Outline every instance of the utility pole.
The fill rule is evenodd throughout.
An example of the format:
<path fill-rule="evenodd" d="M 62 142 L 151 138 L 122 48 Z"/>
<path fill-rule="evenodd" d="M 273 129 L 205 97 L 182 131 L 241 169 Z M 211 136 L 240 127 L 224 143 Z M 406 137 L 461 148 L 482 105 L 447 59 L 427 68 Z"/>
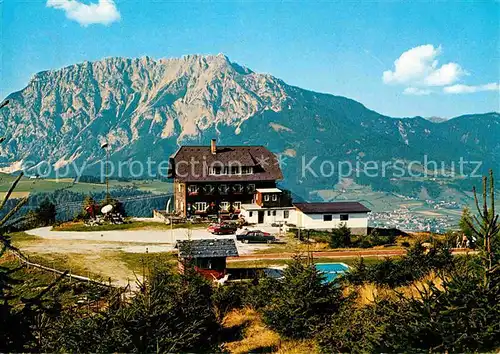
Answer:
<path fill-rule="evenodd" d="M 109 203 L 110 196 L 109 193 L 109 176 L 108 172 L 109 158 L 109 145 L 107 142 L 101 145 L 101 149 L 104 149 L 106 152 L 106 167 L 105 171 L 106 175 L 106 203 Z"/>

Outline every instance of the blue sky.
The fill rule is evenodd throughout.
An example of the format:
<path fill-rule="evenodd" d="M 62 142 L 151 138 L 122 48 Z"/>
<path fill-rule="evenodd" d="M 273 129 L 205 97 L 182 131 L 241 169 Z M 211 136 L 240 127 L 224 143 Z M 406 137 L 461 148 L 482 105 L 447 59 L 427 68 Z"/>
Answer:
<path fill-rule="evenodd" d="M 39 71 L 58 68 L 86 60 L 95 60 L 111 56 L 139 57 L 146 55 L 156 58 L 181 56 L 187 54 L 225 54 L 232 60 L 259 72 L 269 73 L 293 85 L 312 90 L 350 97 L 359 101 L 369 108 L 390 116 L 434 116 L 449 117 L 470 113 L 500 111 L 498 84 L 500 77 L 500 2 L 393 2 L 268 2 L 244 1 L 204 2 L 105 0 L 5 0 L 0 3 L 2 14 L 0 39 L 1 65 L 0 94 L 2 98 L 26 85 L 32 75 Z"/>

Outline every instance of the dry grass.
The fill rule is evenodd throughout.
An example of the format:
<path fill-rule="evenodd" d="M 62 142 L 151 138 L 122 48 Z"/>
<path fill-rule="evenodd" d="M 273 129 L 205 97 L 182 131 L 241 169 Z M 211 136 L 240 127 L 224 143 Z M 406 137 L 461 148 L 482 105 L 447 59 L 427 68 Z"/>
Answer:
<path fill-rule="evenodd" d="M 245 353 L 258 350 L 262 348 L 271 348 L 278 347 L 280 343 L 280 339 L 279 335 L 265 326 L 260 315 L 254 310 L 247 308 L 239 310 L 234 310 L 227 315 L 223 322 L 223 326 L 226 328 L 242 327 L 242 339 L 231 342 L 224 343 L 224 349 L 234 354 Z"/>
<path fill-rule="evenodd" d="M 398 293 L 408 297 L 412 297 L 419 298 L 421 291 L 429 289 L 429 284 L 431 283 L 435 285 L 438 289 L 442 289 L 442 280 L 436 273 L 432 272 L 421 279 L 416 281 L 409 285 L 398 287 L 394 289 L 383 287 L 381 287 L 371 283 L 366 283 L 353 289 L 358 293 L 357 303 L 359 306 L 363 306 L 371 304 L 377 299 L 390 298 L 394 299 Z M 353 291 L 348 289 L 346 292 Z"/>
<path fill-rule="evenodd" d="M 27 197 L 31 194 L 30 193 L 29 191 L 13 191 L 10 196 L 11 199 L 18 199 L 22 198 Z M 0 199 L 2 200 L 5 198 L 6 194 L 7 193 L 0 193 Z"/>
<path fill-rule="evenodd" d="M 306 340 L 298 341 L 291 340 L 287 341 L 281 343 L 280 347 L 274 352 L 277 354 L 313 354 L 320 353 L 314 341 L 310 340 Z"/>
<path fill-rule="evenodd" d="M 314 342 L 312 341 L 282 341 L 277 333 L 271 330 L 263 323 L 261 315 L 253 309 L 245 308 L 244 309 L 231 311 L 223 320 L 223 326 L 228 329 L 233 328 L 241 328 L 241 339 L 224 343 L 224 349 L 231 353 L 236 354 L 254 352 L 270 352 L 282 354 L 297 354 L 308 353 L 313 354 L 318 352 Z"/>

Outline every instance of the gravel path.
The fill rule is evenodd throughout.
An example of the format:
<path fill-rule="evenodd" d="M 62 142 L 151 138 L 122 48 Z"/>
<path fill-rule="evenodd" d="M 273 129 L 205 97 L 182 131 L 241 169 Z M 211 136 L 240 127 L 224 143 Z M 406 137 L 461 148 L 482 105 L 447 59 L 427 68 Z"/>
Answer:
<path fill-rule="evenodd" d="M 53 242 L 49 247 L 51 252 L 58 252 L 57 248 L 60 247 L 60 252 L 68 252 L 77 253 L 83 251 L 96 250 L 118 250 L 135 253 L 141 253 L 145 252 L 147 247 L 148 252 L 164 252 L 173 251 L 176 241 L 181 240 L 194 239 L 232 238 L 235 239 L 235 235 L 221 236 L 214 236 L 204 229 L 192 229 L 190 230 L 181 228 L 170 230 L 126 230 L 104 231 L 53 231 L 50 226 L 26 231 L 27 234 L 50 240 L 64 240 L 72 242 Z M 270 246 L 263 244 L 243 244 L 240 242 L 236 242 L 240 254 L 249 254 L 256 250 L 265 248 Z M 48 247 L 40 244 L 38 248 Z"/>

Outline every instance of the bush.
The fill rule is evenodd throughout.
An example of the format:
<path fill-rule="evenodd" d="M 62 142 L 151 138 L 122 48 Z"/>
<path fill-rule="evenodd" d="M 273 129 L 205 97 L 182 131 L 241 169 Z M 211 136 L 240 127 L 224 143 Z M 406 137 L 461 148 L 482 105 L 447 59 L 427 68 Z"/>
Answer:
<path fill-rule="evenodd" d="M 289 265 L 285 271 L 284 278 L 281 284 L 281 288 L 274 298 L 270 299 L 267 305 L 262 310 L 265 323 L 271 328 L 284 337 L 298 339 L 313 337 L 319 326 L 325 322 L 327 318 L 337 310 L 341 303 L 341 295 L 340 288 L 330 283 L 325 283 L 325 278 L 316 268 L 313 264 L 308 264 L 299 258 L 295 258 Z"/>
<path fill-rule="evenodd" d="M 85 316 L 78 318 L 67 316 L 60 324 L 60 330 L 55 332 L 55 347 L 46 351 L 81 352 L 186 352 L 213 351 L 218 338 L 219 326 L 212 304 L 212 285 L 188 268 L 185 275 L 180 276 L 163 270 L 154 270 L 153 274 L 131 300 L 129 304 L 120 308 L 108 308 L 107 311 L 90 317 Z"/>
<path fill-rule="evenodd" d="M 351 230 L 347 227 L 345 223 L 343 223 L 340 227 L 333 230 L 331 235 L 330 242 L 330 247 L 333 248 L 342 248 L 349 247 L 351 244 Z"/>
<path fill-rule="evenodd" d="M 423 277 L 433 270 L 448 270 L 452 268 L 454 263 L 452 256 L 448 248 L 441 247 L 433 248 L 426 253 L 424 247 L 420 244 L 416 244 L 410 248 L 405 256 L 400 259 L 388 258 L 379 263 L 368 266 L 365 265 L 362 259 L 354 264 L 349 271 L 344 275 L 344 279 L 353 284 L 360 284 L 364 282 L 369 282 L 384 286 L 394 287 L 408 284 Z"/>
<path fill-rule="evenodd" d="M 281 292 L 283 284 L 282 282 L 271 278 L 264 277 L 254 279 L 253 284 L 249 285 L 243 302 L 245 306 L 248 306 L 254 309 L 258 310 L 263 308 L 267 306 L 274 301 L 275 298 L 278 297 Z"/>
<path fill-rule="evenodd" d="M 223 319 L 231 310 L 236 309 L 243 307 L 245 299 L 246 299 L 248 290 L 248 285 L 241 283 L 231 283 L 231 284 L 224 286 L 217 287 L 214 291 L 212 296 L 212 300 L 214 307 L 215 312 L 217 317 L 219 321 L 222 321 Z"/>

